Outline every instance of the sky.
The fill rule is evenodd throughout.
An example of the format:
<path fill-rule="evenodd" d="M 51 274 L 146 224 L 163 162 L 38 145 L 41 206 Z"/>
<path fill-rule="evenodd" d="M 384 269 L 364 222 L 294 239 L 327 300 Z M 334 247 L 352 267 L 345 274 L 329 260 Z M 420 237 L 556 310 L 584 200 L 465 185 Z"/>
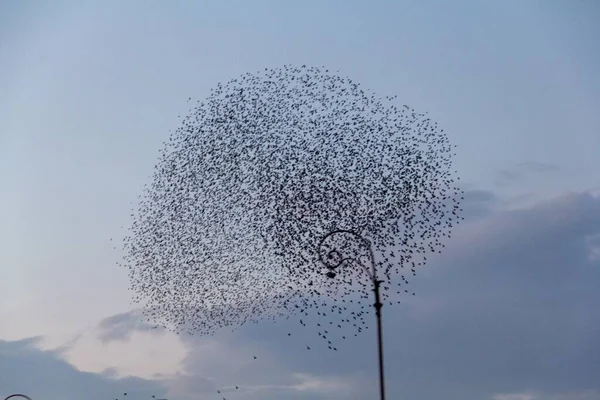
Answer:
<path fill-rule="evenodd" d="M 503 400 L 600 400 L 600 182 L 600 98 L 600 4 L 593 0 L 567 1 L 364 1 L 342 0 L 312 1 L 59 1 L 2 1 L 0 12 L 0 398 L 18 392 L 40 399 L 122 399 L 125 391 L 128 399 L 230 399 L 367 400 L 377 395 L 375 336 L 367 332 L 336 353 L 305 350 L 317 335 L 283 321 L 205 337 L 177 335 L 146 326 L 131 301 L 127 271 L 117 265 L 123 256 L 116 245 L 126 232 L 132 207 L 150 179 L 163 143 L 188 109 L 187 98 L 206 98 L 211 87 L 244 73 L 291 64 L 324 65 L 383 96 L 392 95 L 438 122 L 458 147 L 455 162 L 465 194 L 465 222 L 456 231 L 443 254 L 433 259 L 414 281 L 417 296 L 400 305 L 384 308 L 388 395 L 390 399 Z M 294 328 L 292 340 L 283 333 Z"/>

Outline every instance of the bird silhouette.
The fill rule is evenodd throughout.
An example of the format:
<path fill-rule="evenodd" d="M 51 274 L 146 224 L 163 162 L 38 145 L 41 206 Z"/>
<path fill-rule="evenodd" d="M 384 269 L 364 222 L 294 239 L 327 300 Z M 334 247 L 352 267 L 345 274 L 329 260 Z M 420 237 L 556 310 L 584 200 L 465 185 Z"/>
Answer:
<path fill-rule="evenodd" d="M 287 65 L 241 76 L 215 86 L 205 100 L 196 102 L 163 146 L 150 181 L 132 212 L 132 222 L 123 243 L 124 257 L 121 265 L 128 269 L 134 303 L 143 304 L 144 318 L 156 326 L 175 333 L 211 335 L 222 329 L 234 329 L 246 324 L 292 318 L 303 327 L 314 327 L 326 348 L 337 352 L 340 340 L 366 331 L 373 312 L 371 266 L 381 280 L 381 301 L 397 304 L 408 293 L 409 278 L 428 262 L 427 254 L 440 251 L 461 219 L 461 196 L 452 162 L 455 150 L 447 134 L 430 117 L 398 102 L 396 96 L 381 97 L 348 78 L 321 67 Z M 339 230 L 355 233 L 329 236 Z M 369 257 L 369 249 L 375 254 L 373 266 Z"/>

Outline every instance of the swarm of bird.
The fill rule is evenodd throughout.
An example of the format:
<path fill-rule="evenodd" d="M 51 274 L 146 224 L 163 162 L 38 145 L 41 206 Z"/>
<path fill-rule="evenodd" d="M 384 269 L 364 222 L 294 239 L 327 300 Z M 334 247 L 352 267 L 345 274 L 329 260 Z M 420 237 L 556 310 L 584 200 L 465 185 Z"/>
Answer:
<path fill-rule="evenodd" d="M 142 195 L 125 243 L 125 260 L 136 302 L 142 303 L 147 320 L 179 333 L 213 334 L 217 329 L 238 327 L 248 322 L 296 316 L 301 324 L 314 323 L 331 350 L 338 350 L 331 338 L 335 330 L 338 339 L 366 330 L 365 316 L 372 311 L 373 267 L 381 281 L 382 300 L 391 302 L 408 293 L 408 278 L 427 262 L 428 254 L 441 251 L 454 226 L 459 222 L 461 191 L 457 188 L 452 167 L 453 148 L 446 134 L 428 116 L 396 103 L 396 97 L 378 97 L 356 83 L 323 67 L 289 66 L 245 74 L 224 84 L 218 84 L 204 101 L 198 101 L 164 145 L 150 184 Z"/>

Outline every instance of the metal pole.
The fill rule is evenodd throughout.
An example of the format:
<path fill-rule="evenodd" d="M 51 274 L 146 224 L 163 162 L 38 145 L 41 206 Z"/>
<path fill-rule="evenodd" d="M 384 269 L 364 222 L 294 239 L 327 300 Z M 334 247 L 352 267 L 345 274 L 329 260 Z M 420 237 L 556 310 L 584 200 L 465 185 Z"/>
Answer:
<path fill-rule="evenodd" d="M 382 325 L 381 312 L 382 304 L 380 300 L 380 292 L 379 288 L 382 281 L 375 279 L 374 282 L 375 302 L 374 306 L 376 310 L 377 325 L 378 347 L 379 369 L 380 395 L 380 400 L 385 400 L 385 386 L 384 373 L 383 350 Z"/>
<path fill-rule="evenodd" d="M 331 271 L 326 275 L 333 278 L 337 275 L 332 271 L 341 266 L 346 262 L 353 261 L 357 262 L 359 266 L 363 267 L 373 283 L 375 296 L 375 302 L 374 306 L 376 311 L 378 344 L 379 374 L 380 392 L 380 400 L 385 400 L 385 387 L 384 372 L 383 349 L 382 325 L 381 310 L 383 305 L 381 301 L 380 290 L 380 286 L 384 281 L 378 279 L 376 266 L 373 248 L 369 240 L 364 238 L 355 232 L 348 230 L 335 230 L 323 237 L 319 245 L 319 260 Z M 368 248 L 370 255 L 371 267 L 370 271 L 368 266 L 361 263 L 359 259 L 351 256 L 345 256 L 335 249 L 328 251 L 326 258 L 321 251 L 326 240 L 336 234 L 350 234 L 362 241 Z"/>

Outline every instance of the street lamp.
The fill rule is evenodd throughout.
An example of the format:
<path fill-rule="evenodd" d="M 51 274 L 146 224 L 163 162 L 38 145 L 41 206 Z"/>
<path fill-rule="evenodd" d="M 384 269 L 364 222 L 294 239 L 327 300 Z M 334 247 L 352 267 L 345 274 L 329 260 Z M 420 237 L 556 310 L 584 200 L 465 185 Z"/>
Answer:
<path fill-rule="evenodd" d="M 326 235 L 321 241 L 319 245 L 319 256 L 320 260 L 329 270 L 327 276 L 333 279 L 336 275 L 334 270 L 346 263 L 355 263 L 364 269 L 372 282 L 375 300 L 374 304 L 377 321 L 379 369 L 380 399 L 385 400 L 384 366 L 383 359 L 383 348 L 382 327 L 381 312 L 382 304 L 380 296 L 380 285 L 383 281 L 377 278 L 377 270 L 374 258 L 373 248 L 369 240 L 350 230 L 335 230 Z M 341 235 L 350 235 L 362 245 L 368 249 L 370 260 L 370 266 L 362 263 L 360 259 L 360 254 L 344 254 L 344 250 L 351 250 L 346 246 L 339 246 L 332 248 L 326 244 L 329 240 Z"/>
<path fill-rule="evenodd" d="M 32 400 L 29 396 L 22 394 L 12 394 L 5 398 L 4 400 L 8 400 L 12 398 L 20 397 L 28 400 Z"/>

